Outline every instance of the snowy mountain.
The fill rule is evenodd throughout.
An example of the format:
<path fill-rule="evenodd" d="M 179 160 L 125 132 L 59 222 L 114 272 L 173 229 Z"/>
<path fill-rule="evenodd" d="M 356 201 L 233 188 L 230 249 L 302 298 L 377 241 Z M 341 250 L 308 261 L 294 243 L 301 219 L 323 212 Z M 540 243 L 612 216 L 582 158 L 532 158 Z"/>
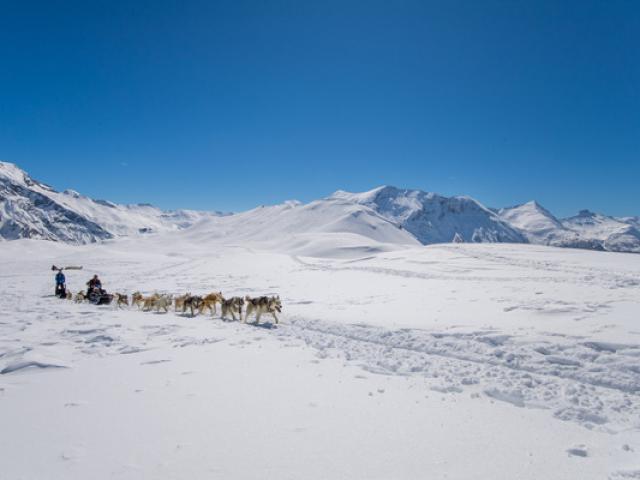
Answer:
<path fill-rule="evenodd" d="M 393 249 L 403 246 L 419 246 L 420 242 L 410 233 L 397 224 L 381 215 L 369 206 L 343 200 L 333 196 L 305 204 L 293 201 L 273 206 L 263 206 L 252 210 L 223 217 L 212 218 L 202 222 L 180 235 L 196 243 L 200 243 L 223 238 L 228 242 L 248 244 L 302 255 L 339 257 L 370 253 Z"/>
<path fill-rule="evenodd" d="M 535 201 L 531 201 L 521 205 L 499 209 L 497 212 L 499 216 L 522 232 L 530 243 L 544 245 L 602 250 L 600 242 L 581 238 L 579 234 L 566 227 L 550 212 Z"/>
<path fill-rule="evenodd" d="M 522 243 L 527 241 L 522 234 L 478 202 L 468 197 L 445 197 L 435 194 L 386 186 L 362 193 L 336 192 L 331 196 L 305 204 L 294 202 L 268 207 L 263 207 L 226 217 L 208 219 L 184 234 L 195 242 L 224 238 L 229 241 L 265 247 L 302 255 L 339 257 L 370 253 L 424 244 L 459 242 L 489 243 L 498 242 Z"/>
<path fill-rule="evenodd" d="M 489 243 L 498 242 L 521 243 L 526 242 L 526 238 L 518 231 L 500 218 L 497 214 L 470 197 L 463 196 L 445 197 L 434 193 L 417 190 L 404 190 L 389 186 L 384 186 L 364 193 L 356 194 L 340 191 L 336 192 L 330 199 L 367 206 L 380 215 L 411 233 L 421 244 L 446 243 L 451 242 L 456 238 L 458 242 Z"/>
<path fill-rule="evenodd" d="M 530 243 L 562 247 L 581 248 L 596 250 L 624 252 L 640 252 L 640 232 L 633 222 L 636 217 L 630 217 L 626 219 L 617 219 L 583 210 L 576 216 L 560 220 L 535 201 L 531 201 L 522 205 L 500 209 L 496 212 L 501 218 L 520 230 L 527 238 Z"/>
<path fill-rule="evenodd" d="M 467 196 L 446 197 L 435 193 L 384 186 L 362 193 L 338 191 L 328 197 L 305 204 L 293 201 L 230 215 L 186 210 L 164 211 L 147 204 L 121 205 L 102 200 L 95 200 L 71 190 L 59 192 L 37 181 L 13 164 L 0 162 L 0 239 L 36 238 L 74 243 L 88 243 L 114 238 L 153 233 L 179 232 L 187 240 L 198 242 L 223 238 L 229 242 L 238 242 L 312 256 L 349 256 L 413 246 L 440 243 L 530 243 L 553 246 L 624 252 L 640 252 L 640 217 L 615 218 L 584 210 L 574 217 L 560 220 L 535 201 L 508 208 L 492 209 Z"/>
<path fill-rule="evenodd" d="M 75 243 L 89 243 L 121 236 L 178 230 L 188 227 L 203 219 L 219 215 L 218 213 L 200 212 L 184 210 L 164 211 L 149 205 L 120 205 L 101 200 L 95 200 L 71 190 L 58 192 L 49 186 L 33 179 L 25 172 L 13 164 L 0 161 L 0 238 L 7 239 L 34 238 Z"/>
<path fill-rule="evenodd" d="M 603 249 L 609 251 L 631 252 L 640 253 L 640 230 L 637 221 L 637 217 L 631 217 L 627 219 L 620 219 L 592 212 L 588 210 L 581 210 L 578 215 L 568 218 L 562 220 L 562 224 L 566 227 L 576 232 L 583 238 L 592 238 L 600 241 Z"/>

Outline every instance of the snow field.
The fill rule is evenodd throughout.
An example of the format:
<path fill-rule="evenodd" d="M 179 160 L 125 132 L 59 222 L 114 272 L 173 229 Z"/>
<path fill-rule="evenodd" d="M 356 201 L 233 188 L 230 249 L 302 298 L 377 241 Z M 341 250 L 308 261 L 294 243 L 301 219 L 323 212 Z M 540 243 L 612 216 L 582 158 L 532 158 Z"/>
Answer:
<path fill-rule="evenodd" d="M 379 253 L 359 258 L 338 259 L 298 257 L 236 245 L 172 242 L 160 238 L 77 247 L 33 241 L 10 242 L 0 253 L 0 371 L 0 417 L 7 433 L 0 446 L 6 478 L 249 478 L 632 478 L 640 468 L 636 455 L 640 448 L 640 351 L 637 315 L 640 298 L 640 257 L 520 245 L 446 245 Z M 222 290 L 226 296 L 280 293 L 283 300 L 283 324 L 254 326 L 222 321 L 217 317 L 149 313 L 61 301 L 52 297 L 51 264 L 84 264 L 85 271 L 68 273 L 69 288 L 75 293 L 92 273 L 99 273 L 109 291 L 195 293 Z"/>

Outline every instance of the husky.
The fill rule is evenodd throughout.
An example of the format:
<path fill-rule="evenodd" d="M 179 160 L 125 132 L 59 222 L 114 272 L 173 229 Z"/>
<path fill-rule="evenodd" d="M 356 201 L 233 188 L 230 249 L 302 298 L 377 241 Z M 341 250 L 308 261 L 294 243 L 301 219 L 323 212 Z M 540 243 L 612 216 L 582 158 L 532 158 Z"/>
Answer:
<path fill-rule="evenodd" d="M 75 300 L 74 298 L 75 303 L 81 303 L 85 301 L 87 297 L 86 298 L 86 293 L 83 291 L 79 291 L 75 296 Z"/>
<path fill-rule="evenodd" d="M 166 295 L 159 296 L 153 300 L 152 307 L 156 307 L 156 312 L 160 312 L 160 309 L 163 309 L 167 314 L 169 308 L 173 302 L 173 297 L 170 293 Z"/>
<path fill-rule="evenodd" d="M 152 294 L 152 295 L 145 297 L 141 295 L 138 298 L 138 306 L 139 308 L 141 303 L 142 305 L 142 310 L 145 311 L 149 311 L 154 307 L 155 303 L 160 297 L 161 296 L 157 293 Z"/>
<path fill-rule="evenodd" d="M 209 294 L 204 297 L 202 305 L 199 310 L 199 314 L 202 314 L 205 309 L 209 309 L 212 316 L 216 314 L 216 304 L 218 303 L 222 304 L 223 297 L 221 292 L 213 293 Z"/>
<path fill-rule="evenodd" d="M 116 304 L 117 308 L 120 308 L 120 306 L 129 306 L 128 294 L 114 293 L 114 296 L 116 300 Z"/>
<path fill-rule="evenodd" d="M 73 294 L 70 292 L 68 290 L 65 294 L 65 299 L 68 300 L 72 300 L 73 298 Z"/>
<path fill-rule="evenodd" d="M 242 318 L 242 308 L 244 304 L 244 299 L 241 297 L 233 297 L 229 299 L 222 299 L 221 308 L 221 317 L 224 321 L 226 319 L 227 313 L 230 313 L 234 321 L 237 321 L 235 314 L 238 313 L 240 321 Z"/>
<path fill-rule="evenodd" d="M 144 297 L 138 290 L 131 295 L 131 306 L 136 305 L 139 309 L 144 303 Z"/>
<path fill-rule="evenodd" d="M 178 309 L 183 309 L 184 305 L 184 301 L 188 298 L 191 297 L 191 293 L 186 293 L 185 295 L 179 296 L 174 299 L 174 312 L 178 312 Z"/>
<path fill-rule="evenodd" d="M 276 324 L 280 322 L 275 312 L 281 313 L 282 309 L 281 301 L 279 296 L 274 296 L 270 297 L 264 296 L 253 298 L 246 296 L 245 298 L 247 306 L 243 323 L 246 323 L 248 316 L 254 312 L 256 316 L 256 324 L 258 324 L 263 313 L 270 313 L 273 317 Z"/>
<path fill-rule="evenodd" d="M 189 309 L 192 317 L 195 315 L 195 312 L 200 310 L 203 304 L 203 300 L 201 296 L 189 296 L 184 299 L 182 311 L 184 314 L 188 308 Z"/>

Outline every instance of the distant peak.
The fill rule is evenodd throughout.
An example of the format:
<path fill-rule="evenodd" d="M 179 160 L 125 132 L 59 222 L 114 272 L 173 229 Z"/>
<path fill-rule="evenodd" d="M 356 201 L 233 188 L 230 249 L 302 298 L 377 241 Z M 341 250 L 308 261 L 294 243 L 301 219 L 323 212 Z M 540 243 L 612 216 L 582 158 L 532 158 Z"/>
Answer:
<path fill-rule="evenodd" d="M 79 198 L 81 197 L 80 193 L 74 190 L 70 189 L 67 189 L 62 192 L 65 196 L 66 195 L 70 196 L 74 198 Z"/>
<path fill-rule="evenodd" d="M 584 210 L 580 210 L 578 214 L 579 217 L 593 217 L 597 215 L 593 212 L 587 209 L 582 209 Z"/>
<path fill-rule="evenodd" d="M 344 190 L 338 190 L 333 193 L 329 198 L 339 198 L 366 197 L 374 196 L 385 190 L 397 190 L 396 188 L 391 186 L 383 185 L 367 191 L 361 192 L 351 192 Z"/>
<path fill-rule="evenodd" d="M 16 165 L 13 163 L 0 161 L 0 176 L 7 178 L 15 182 L 24 183 L 28 177 L 26 173 Z"/>
<path fill-rule="evenodd" d="M 0 168 L 5 169 L 15 169 L 20 170 L 18 166 L 13 163 L 10 162 L 0 161 Z"/>

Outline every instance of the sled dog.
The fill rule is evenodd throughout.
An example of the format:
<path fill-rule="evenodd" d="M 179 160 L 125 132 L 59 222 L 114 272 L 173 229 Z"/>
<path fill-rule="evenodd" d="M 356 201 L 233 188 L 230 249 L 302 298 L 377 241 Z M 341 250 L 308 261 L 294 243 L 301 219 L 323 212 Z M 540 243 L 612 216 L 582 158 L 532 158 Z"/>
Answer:
<path fill-rule="evenodd" d="M 114 296 L 116 300 L 116 305 L 119 309 L 120 306 L 129 306 L 129 303 L 128 294 L 114 293 Z"/>
<path fill-rule="evenodd" d="M 85 301 L 87 297 L 86 298 L 86 293 L 83 291 L 79 291 L 76 295 L 74 301 L 77 303 L 81 303 Z"/>
<path fill-rule="evenodd" d="M 204 297 L 202 305 L 199 310 L 199 313 L 202 314 L 205 309 L 209 309 L 209 310 L 213 316 L 216 312 L 216 304 L 218 303 L 222 304 L 223 297 L 221 292 L 213 293 L 209 294 Z"/>
<path fill-rule="evenodd" d="M 131 306 L 136 305 L 139 309 L 144 303 L 144 297 L 138 290 L 131 295 Z"/>
<path fill-rule="evenodd" d="M 243 322 L 246 323 L 248 316 L 255 312 L 256 318 L 256 324 L 259 323 L 261 315 L 265 313 L 270 313 L 273 317 L 276 324 L 280 322 L 275 312 L 281 313 L 282 309 L 281 301 L 278 295 L 270 297 L 264 296 L 253 298 L 247 296 L 245 297 L 246 303 L 246 310 Z"/>
<path fill-rule="evenodd" d="M 165 295 L 162 295 L 157 297 L 153 300 L 152 307 L 156 307 L 155 308 L 158 313 L 162 308 L 167 314 L 169 308 L 173 302 L 173 297 L 170 293 Z"/>
<path fill-rule="evenodd" d="M 226 318 L 228 313 L 230 313 L 234 321 L 237 320 L 235 314 L 238 313 L 240 321 L 242 318 L 242 308 L 244 304 L 244 299 L 241 297 L 233 297 L 229 299 L 223 299 L 221 306 L 221 317 L 224 321 Z"/>
<path fill-rule="evenodd" d="M 142 310 L 145 311 L 149 311 L 154 307 L 155 303 L 160 297 L 159 293 L 155 293 L 151 295 L 146 297 L 141 297 L 142 306 Z"/>
<path fill-rule="evenodd" d="M 184 301 L 188 298 L 191 297 L 191 293 L 186 293 L 185 295 L 179 296 L 174 299 L 174 311 L 178 312 L 178 309 L 183 309 L 184 305 Z"/>
<path fill-rule="evenodd" d="M 190 296 L 184 299 L 182 312 L 185 313 L 187 309 L 189 309 L 193 318 L 196 312 L 200 310 L 203 304 L 203 300 L 201 296 Z"/>

